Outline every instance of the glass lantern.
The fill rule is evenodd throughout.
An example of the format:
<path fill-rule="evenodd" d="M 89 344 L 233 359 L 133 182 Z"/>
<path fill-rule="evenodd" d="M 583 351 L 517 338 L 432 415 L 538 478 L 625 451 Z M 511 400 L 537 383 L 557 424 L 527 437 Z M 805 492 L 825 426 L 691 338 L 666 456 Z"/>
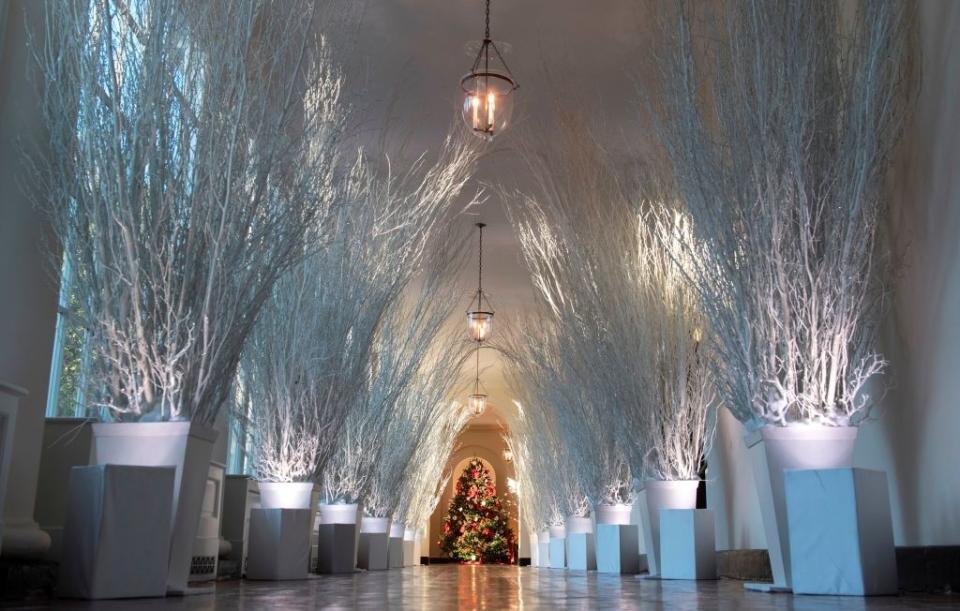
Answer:
<path fill-rule="evenodd" d="M 510 463 L 512 462 L 513 458 L 512 450 L 509 448 L 505 448 L 502 453 L 503 458 L 505 462 Z"/>
<path fill-rule="evenodd" d="M 509 125 L 513 110 L 513 90 L 517 87 L 514 81 L 506 74 L 493 70 L 472 71 L 462 78 L 461 87 L 464 93 L 462 112 L 463 120 L 472 133 L 486 140 L 491 140 Z"/>
<path fill-rule="evenodd" d="M 468 396 L 468 407 L 473 417 L 477 417 L 483 414 L 486 408 L 487 394 L 476 393 Z"/>
<path fill-rule="evenodd" d="M 488 339 L 492 331 L 494 313 L 489 311 L 467 311 L 468 326 L 471 338 L 474 342 L 482 342 Z"/>

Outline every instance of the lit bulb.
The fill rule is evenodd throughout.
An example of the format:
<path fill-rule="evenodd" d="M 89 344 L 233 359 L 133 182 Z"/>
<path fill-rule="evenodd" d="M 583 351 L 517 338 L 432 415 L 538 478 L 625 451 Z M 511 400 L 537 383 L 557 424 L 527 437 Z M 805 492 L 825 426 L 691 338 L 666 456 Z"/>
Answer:
<path fill-rule="evenodd" d="M 495 108 L 495 95 L 492 93 L 488 93 L 487 98 L 488 124 L 487 129 L 492 131 L 494 126 Z"/>
<path fill-rule="evenodd" d="M 469 396 L 468 403 L 471 414 L 475 417 L 482 415 L 485 410 L 487 395 L 478 393 Z"/>
<path fill-rule="evenodd" d="M 472 340 L 476 342 L 482 342 L 487 340 L 492 330 L 493 312 L 471 311 L 467 313 L 469 328 Z"/>

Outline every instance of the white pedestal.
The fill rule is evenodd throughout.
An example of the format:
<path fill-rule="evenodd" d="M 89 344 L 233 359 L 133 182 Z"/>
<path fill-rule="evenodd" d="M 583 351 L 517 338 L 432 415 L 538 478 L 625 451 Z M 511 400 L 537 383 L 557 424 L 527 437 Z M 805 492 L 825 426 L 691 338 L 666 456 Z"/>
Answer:
<path fill-rule="evenodd" d="M 661 557 L 662 563 L 660 576 L 664 579 L 716 579 L 715 522 L 713 511 L 708 509 L 674 509 L 661 511 Z"/>
<path fill-rule="evenodd" d="M 358 553 L 358 567 L 362 569 L 371 570 L 385 570 L 389 568 L 389 551 L 390 541 L 388 533 L 371 533 L 361 532 L 360 537 Z"/>
<path fill-rule="evenodd" d="M 113 464 L 148 466 L 174 466 L 176 470 L 173 504 L 174 514 L 171 537 L 170 566 L 168 576 L 168 591 L 172 593 L 186 593 L 188 585 L 195 539 L 199 525 L 212 450 L 217 433 L 213 428 L 184 421 L 170 422 L 112 423 L 96 423 L 92 424 L 93 438 L 91 464 Z"/>
<path fill-rule="evenodd" d="M 306 579 L 308 575 L 308 569 L 310 546 L 309 542 L 311 513 L 310 509 L 297 509 L 279 508 L 269 509 L 257 508 L 250 511 L 249 544 L 246 578 L 256 580 L 283 580 Z"/>
<path fill-rule="evenodd" d="M 895 552 L 887 481 L 884 471 L 847 468 L 814 470 L 786 470 L 785 485 L 789 531 L 793 591 L 798 594 L 863 595 L 892 595 L 898 592 Z"/>
<path fill-rule="evenodd" d="M 549 544 L 549 558 L 550 562 L 549 567 L 555 569 L 562 569 L 566 568 L 566 539 L 555 538 L 551 537 Z"/>
<path fill-rule="evenodd" d="M 352 524 L 322 523 L 318 526 L 317 573 L 324 574 L 338 574 L 354 572 L 356 566 L 358 535 L 358 524 Z"/>
<path fill-rule="evenodd" d="M 620 574 L 637 574 L 640 570 L 639 543 L 639 526 L 635 525 L 613 524 L 598 524 L 596 536 L 596 562 L 598 572 Z"/>
<path fill-rule="evenodd" d="M 791 574 L 784 480 L 784 471 L 790 469 L 826 469 L 851 467 L 857 431 L 856 427 L 830 427 L 815 425 L 792 425 L 786 427 L 766 426 L 745 438 L 753 468 L 773 578 L 773 583 L 746 583 L 744 588 L 761 591 L 791 591 Z"/>
<path fill-rule="evenodd" d="M 404 542 L 402 537 L 397 537 L 391 536 L 388 543 L 389 567 L 390 569 L 403 568 L 404 565 L 403 560 Z"/>
<path fill-rule="evenodd" d="M 679 481 L 647 480 L 645 484 L 644 495 L 645 503 L 642 509 L 641 514 L 644 527 L 644 540 L 647 560 L 650 576 L 659 576 L 661 569 L 661 544 L 660 521 L 661 511 L 665 509 L 692 509 L 696 507 L 696 492 L 699 481 Z"/>
<path fill-rule="evenodd" d="M 547 529 L 543 529 L 538 535 L 538 546 L 539 566 L 543 568 L 550 568 L 550 548 L 549 544 L 550 538 L 550 531 Z"/>
<path fill-rule="evenodd" d="M 539 553 L 538 534 L 529 534 L 530 556 L 530 565 L 534 567 L 539 566 Z"/>
<path fill-rule="evenodd" d="M 95 599 L 108 598 L 161 597 L 166 594 L 172 517 L 171 506 L 174 493 L 175 470 L 171 467 L 150 467 L 103 465 L 73 468 L 69 483 L 69 498 L 63 537 L 63 555 L 69 561 L 59 564 L 58 595 L 65 597 Z"/>
<path fill-rule="evenodd" d="M 231 550 L 228 556 L 234 567 L 232 572 L 229 576 L 233 578 L 239 578 L 245 573 L 249 543 L 249 525 L 251 510 L 260 507 L 259 483 L 254 479 L 244 475 L 226 475 L 225 479 L 221 531 L 222 536 L 231 545 Z"/>
<path fill-rule="evenodd" d="M 597 570 L 595 540 L 594 533 L 578 533 L 568 534 L 566 539 L 567 545 L 567 568 L 571 570 Z"/>
<path fill-rule="evenodd" d="M 415 530 L 405 527 L 403 535 L 403 567 L 412 566 L 418 563 L 418 559 L 415 559 Z"/>

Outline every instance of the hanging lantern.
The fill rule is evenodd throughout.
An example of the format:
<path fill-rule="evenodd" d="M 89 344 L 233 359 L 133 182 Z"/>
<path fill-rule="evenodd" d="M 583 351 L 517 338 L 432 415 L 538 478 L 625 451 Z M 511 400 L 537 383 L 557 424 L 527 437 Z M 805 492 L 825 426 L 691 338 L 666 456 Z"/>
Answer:
<path fill-rule="evenodd" d="M 472 340 L 476 342 L 481 343 L 489 337 L 492 331 L 494 313 L 487 298 L 484 306 L 485 296 L 482 287 L 482 238 L 484 223 L 476 223 L 479 230 L 479 254 L 478 277 L 478 289 L 476 293 L 476 306 L 466 312 L 469 332 Z"/>
<path fill-rule="evenodd" d="M 468 409 L 472 417 L 477 417 L 483 414 L 486 408 L 487 400 L 487 395 L 481 392 L 480 383 L 480 369 L 479 365 L 480 361 L 479 357 L 481 345 L 479 343 L 475 349 L 476 357 L 476 372 L 474 393 L 468 396 Z"/>
<path fill-rule="evenodd" d="M 512 450 L 509 448 L 505 448 L 502 453 L 503 458 L 505 462 L 510 463 L 512 462 L 513 458 Z"/>
<path fill-rule="evenodd" d="M 487 396 L 486 394 L 478 393 L 474 393 L 469 396 L 468 401 L 468 407 L 472 416 L 477 417 L 483 414 L 486 408 Z"/>
<path fill-rule="evenodd" d="M 513 108 L 513 98 L 512 93 L 518 86 L 490 34 L 490 0 L 486 0 L 485 25 L 485 35 L 470 72 L 461 79 L 461 85 L 464 95 L 462 114 L 465 123 L 472 133 L 487 140 L 491 140 L 508 126 Z"/>

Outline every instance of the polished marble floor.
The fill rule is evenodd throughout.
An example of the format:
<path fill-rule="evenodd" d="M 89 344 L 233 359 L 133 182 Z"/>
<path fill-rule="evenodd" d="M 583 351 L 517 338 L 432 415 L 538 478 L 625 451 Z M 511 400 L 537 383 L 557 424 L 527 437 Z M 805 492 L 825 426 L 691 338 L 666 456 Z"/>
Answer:
<path fill-rule="evenodd" d="M 795 611 L 917 609 L 960 609 L 960 596 L 907 596 L 864 599 L 858 598 L 801 596 L 744 592 L 742 582 L 723 580 L 715 582 L 673 582 L 525 567 L 436 565 L 340 576 L 320 576 L 301 582 L 220 582 L 214 594 L 162 599 L 91 602 L 59 601 L 12 607 L 26 609 L 94 609 L 113 610 L 170 609 L 194 611 L 232 609 L 247 611 L 272 610 L 331 609 L 639 609 L 682 611 L 699 609 L 720 610 L 791 610 Z"/>

